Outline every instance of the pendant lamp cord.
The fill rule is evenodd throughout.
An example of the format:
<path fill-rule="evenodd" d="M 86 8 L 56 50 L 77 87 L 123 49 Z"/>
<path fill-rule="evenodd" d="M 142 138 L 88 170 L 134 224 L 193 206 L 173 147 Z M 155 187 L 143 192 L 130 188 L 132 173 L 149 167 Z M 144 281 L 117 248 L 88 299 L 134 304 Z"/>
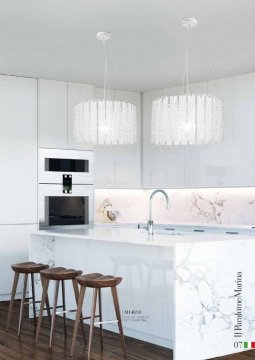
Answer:
<path fill-rule="evenodd" d="M 190 94 L 189 75 L 189 38 L 190 28 L 186 28 L 188 29 L 185 29 L 186 33 L 185 46 L 185 55 L 184 68 L 183 85 L 184 93 L 185 91 L 187 96 L 188 95 Z"/>
<path fill-rule="evenodd" d="M 107 49 L 107 45 L 105 40 L 103 41 L 104 55 L 104 88 L 104 100 L 105 102 L 107 95 L 109 98 L 109 81 L 108 66 Z M 108 95 L 107 93 L 108 91 Z"/>

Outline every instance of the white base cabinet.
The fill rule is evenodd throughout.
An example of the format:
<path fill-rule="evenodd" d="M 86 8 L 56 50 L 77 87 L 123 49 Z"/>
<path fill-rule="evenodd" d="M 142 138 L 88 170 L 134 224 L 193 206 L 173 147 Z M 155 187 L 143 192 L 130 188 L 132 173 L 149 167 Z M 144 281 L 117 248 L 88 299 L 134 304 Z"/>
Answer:
<path fill-rule="evenodd" d="M 29 248 L 30 236 L 32 232 L 36 231 L 37 227 L 37 224 L 30 224 L 28 225 L 0 225 L 0 252 L 1 256 L 0 267 L 1 278 L 0 285 L 0 301 L 9 300 L 11 292 L 14 274 L 13 270 L 11 269 L 11 265 L 16 263 L 28 261 L 29 257 Z M 21 297 L 20 296 L 23 283 L 23 278 L 21 275 L 17 291 L 17 298 Z"/>

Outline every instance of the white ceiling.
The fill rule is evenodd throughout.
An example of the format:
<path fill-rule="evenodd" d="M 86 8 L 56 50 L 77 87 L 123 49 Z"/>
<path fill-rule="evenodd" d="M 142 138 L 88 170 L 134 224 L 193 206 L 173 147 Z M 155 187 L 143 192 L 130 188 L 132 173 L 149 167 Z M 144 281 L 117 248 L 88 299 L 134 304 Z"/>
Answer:
<path fill-rule="evenodd" d="M 142 91 L 167 87 L 181 83 L 183 74 L 184 31 L 180 24 L 181 18 L 187 16 L 197 17 L 200 25 L 191 33 L 190 72 L 191 82 L 255 71 L 255 0 L 22 0 L 0 0 L 0 73 L 88 83 L 103 86 L 103 55 L 102 44 L 96 40 L 96 32 L 106 30 L 111 32 L 109 63 L 110 87 Z"/>

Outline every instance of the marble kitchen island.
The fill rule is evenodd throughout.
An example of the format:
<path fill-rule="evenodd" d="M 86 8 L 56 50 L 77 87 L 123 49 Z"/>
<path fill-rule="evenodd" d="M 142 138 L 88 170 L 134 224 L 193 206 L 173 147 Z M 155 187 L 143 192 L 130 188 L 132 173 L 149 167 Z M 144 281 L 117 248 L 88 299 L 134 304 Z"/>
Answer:
<path fill-rule="evenodd" d="M 242 341 L 255 341 L 255 237 L 244 235 L 159 231 L 150 237 L 145 230 L 121 228 L 103 227 L 102 228 L 69 230 L 39 231 L 32 234 L 30 248 L 30 260 L 47 263 L 51 266 L 61 266 L 83 270 L 86 273 L 95 272 L 123 276 L 123 281 L 119 287 L 119 295 L 125 334 L 129 336 L 173 349 L 175 360 L 203 360 L 238 352 L 244 351 Z M 103 307 L 104 321 L 115 318 L 109 291 L 105 290 L 103 294 Z M 67 308 L 76 308 L 71 285 L 67 289 Z M 91 304 L 91 296 L 90 291 L 85 301 L 84 312 L 89 315 Z M 117 332 L 116 325 L 107 324 L 106 329 Z M 37 296 L 40 297 L 40 287 L 37 285 Z"/>

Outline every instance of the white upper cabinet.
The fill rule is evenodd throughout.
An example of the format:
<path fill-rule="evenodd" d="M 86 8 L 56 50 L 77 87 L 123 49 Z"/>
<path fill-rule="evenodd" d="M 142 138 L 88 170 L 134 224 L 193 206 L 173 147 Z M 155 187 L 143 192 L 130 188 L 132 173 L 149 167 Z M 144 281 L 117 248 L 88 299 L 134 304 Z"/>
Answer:
<path fill-rule="evenodd" d="M 74 140 L 74 106 L 79 102 L 85 100 L 93 99 L 94 93 L 94 86 L 86 84 L 74 83 L 68 83 L 68 148 L 72 149 L 93 150 L 93 146 L 88 144 L 76 144 Z"/>
<path fill-rule="evenodd" d="M 151 144 L 150 138 L 151 130 L 151 108 L 153 99 L 162 95 L 162 91 L 155 91 L 144 93 L 143 128 L 143 186 L 148 187 L 168 187 L 179 188 L 245 186 L 255 186 L 255 152 L 254 148 L 255 128 L 254 114 L 255 110 L 255 73 L 233 77 L 218 79 L 213 81 L 191 84 L 190 89 L 191 93 L 206 93 L 216 95 L 223 99 L 224 105 L 224 141 L 218 144 L 185 146 L 158 146 Z M 163 94 L 178 94 L 183 91 L 181 87 L 165 90 Z"/>
<path fill-rule="evenodd" d="M 121 91 L 119 90 L 115 92 L 115 99 L 128 101 L 132 103 L 136 106 L 137 128 L 137 140 L 135 144 L 129 145 L 124 145 L 116 146 L 115 153 L 116 179 L 116 187 L 123 188 L 132 188 L 141 187 L 141 128 L 141 96 L 139 92 Z"/>
<path fill-rule="evenodd" d="M 251 74 L 236 76 L 234 79 L 234 126 L 233 133 L 234 145 L 233 149 L 234 177 L 234 186 L 255 186 L 255 144 L 254 146 L 255 137 L 255 73 Z"/>
<path fill-rule="evenodd" d="M 136 105 L 137 117 L 137 143 L 130 145 L 118 145 L 114 146 L 108 145 L 99 145 L 95 146 L 95 186 L 98 188 L 137 188 L 141 187 L 141 134 L 140 130 L 141 124 L 141 96 L 139 92 L 121 91 L 115 91 L 111 90 L 108 95 L 112 99 L 129 101 Z M 103 89 L 95 89 L 95 98 L 103 98 Z"/>
<path fill-rule="evenodd" d="M 0 224 L 14 224 L 37 223 L 37 80 L 35 79 L 10 76 L 0 76 L 0 150 L 1 168 L 0 185 L 1 191 L 0 214 Z"/>
<path fill-rule="evenodd" d="M 162 91 L 154 91 L 150 92 L 145 92 L 143 96 L 143 186 L 146 188 L 154 188 L 184 187 L 184 146 L 161 146 L 152 144 L 151 139 L 151 126 L 152 102 L 156 97 L 162 96 Z M 164 95 L 177 94 L 181 92 L 181 88 L 168 89 L 164 91 Z"/>
<path fill-rule="evenodd" d="M 40 147 L 55 148 L 68 148 L 68 133 L 67 110 L 68 95 L 67 90 L 67 83 L 60 81 L 44 80 L 40 79 L 38 89 L 38 122 L 39 144 Z"/>
<path fill-rule="evenodd" d="M 95 188 L 113 188 L 115 185 L 115 173 L 116 169 L 115 164 L 115 147 L 110 145 L 98 145 L 94 147 L 95 149 L 95 158 L 94 156 L 95 162 L 94 166 L 95 172 Z M 103 99 L 103 89 L 95 88 L 95 99 Z M 114 91 L 110 90 L 107 94 L 109 99 L 114 99 Z"/>
<path fill-rule="evenodd" d="M 141 186 L 141 139 L 140 127 L 141 125 L 141 97 L 139 92 L 119 91 L 110 90 L 107 94 L 111 99 L 130 101 L 136 105 L 137 113 L 137 143 L 133 145 L 109 146 L 94 146 L 90 144 L 76 144 L 74 138 L 74 106 L 79 102 L 83 100 L 103 98 L 103 89 L 96 89 L 91 85 L 76 83 L 69 83 L 57 81 L 45 80 L 39 80 L 38 98 L 39 104 L 39 125 L 38 129 L 39 137 L 39 146 L 49 148 L 60 148 L 88 150 L 95 150 L 95 183 L 97 188 L 136 188 Z"/>
<path fill-rule="evenodd" d="M 253 120 L 255 111 L 255 73 L 211 81 L 191 84 L 189 89 L 193 93 L 206 93 L 218 96 L 224 100 L 224 142 L 217 144 L 185 146 L 159 146 L 151 143 L 151 120 L 152 100 L 162 95 L 168 95 L 179 94 L 183 92 L 183 86 L 167 89 L 148 92 L 143 93 L 143 122 L 141 118 L 141 94 L 137 92 L 109 90 L 109 95 L 111 99 L 130 101 L 136 105 L 137 111 L 137 143 L 132 145 L 100 146 L 93 146 L 89 144 L 75 145 L 73 129 L 74 125 L 74 107 L 79 101 L 94 98 L 103 98 L 103 89 L 96 89 L 91 85 L 44 80 L 39 80 L 38 97 L 38 122 L 39 146 L 44 147 L 92 150 L 95 148 L 95 184 L 97 188 L 137 188 L 141 187 L 150 188 L 183 188 L 241 186 L 255 186 L 255 152 L 253 144 L 255 135 L 255 121 Z M 9 104 L 3 100 L 4 104 L 1 111 Z M 28 81 L 26 78 L 19 81 Z"/>
<path fill-rule="evenodd" d="M 185 187 L 217 187 L 232 186 L 234 182 L 233 147 L 233 77 L 213 81 L 196 84 L 192 84 L 190 91 L 194 93 L 208 93 L 219 97 L 223 99 L 224 107 L 224 140 L 222 143 L 206 145 L 185 146 L 185 165 L 184 169 L 185 183 Z"/>

